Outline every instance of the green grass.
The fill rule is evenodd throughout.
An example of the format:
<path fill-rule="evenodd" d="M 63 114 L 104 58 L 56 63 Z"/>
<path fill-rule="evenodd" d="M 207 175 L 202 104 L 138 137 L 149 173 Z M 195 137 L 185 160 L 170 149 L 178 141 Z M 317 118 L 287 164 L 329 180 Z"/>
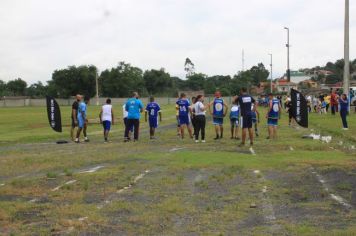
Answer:
<path fill-rule="evenodd" d="M 354 208 L 349 211 L 333 200 L 312 173 L 311 167 L 327 178 L 329 173 L 344 172 L 353 177 L 329 182 L 331 190 L 348 201 L 353 202 L 356 167 L 356 154 L 350 147 L 356 144 L 356 115 L 349 116 L 350 131 L 342 131 L 340 116 L 310 114 L 310 129 L 295 129 L 287 125 L 287 115 L 283 114 L 280 124 L 278 140 L 266 140 L 267 130 L 265 118 L 260 120 L 260 137 L 256 139 L 254 149 L 257 155 L 251 155 L 248 147 L 237 148 L 238 141 L 230 140 L 227 119 L 225 126 L 225 139 L 213 142 L 214 132 L 210 120 L 207 125 L 207 144 L 195 144 L 190 139 L 178 140 L 176 135 L 174 106 L 163 106 L 163 120 L 157 132 L 158 140 L 149 141 L 147 124 L 142 120 L 141 127 L 141 140 L 137 143 L 123 143 L 123 130 L 121 106 L 114 106 L 118 120 L 110 136 L 112 143 L 104 144 L 101 127 L 97 119 L 100 108 L 90 105 L 88 114 L 90 120 L 89 133 L 90 143 L 59 145 L 53 143 L 60 139 L 69 139 L 70 107 L 61 107 L 64 129 L 62 134 L 55 133 L 49 128 L 45 108 L 0 108 L 0 185 L 0 207 L 0 234 L 15 235 L 85 234 L 166 235 L 271 235 L 276 234 L 299 235 L 351 235 L 356 232 L 356 216 Z M 302 135 L 312 133 L 334 136 L 332 142 L 328 144 L 319 141 L 302 139 Z M 265 220 L 268 215 L 267 202 L 272 205 L 276 219 L 272 223 Z M 104 167 L 93 173 L 80 173 L 99 165 Z M 135 178 L 146 170 L 151 171 L 133 185 Z M 261 193 L 265 185 L 268 189 L 267 195 Z M 117 193 L 131 184 L 130 189 Z M 256 204 L 258 208 L 250 208 L 251 204 Z M 53 191 L 57 186 L 62 186 L 59 190 Z M 260 108 L 263 117 L 264 109 Z"/>

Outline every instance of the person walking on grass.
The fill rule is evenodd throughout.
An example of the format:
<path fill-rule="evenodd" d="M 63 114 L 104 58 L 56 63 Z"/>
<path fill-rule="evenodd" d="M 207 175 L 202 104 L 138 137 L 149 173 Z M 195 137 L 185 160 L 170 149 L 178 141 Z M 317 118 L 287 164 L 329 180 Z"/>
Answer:
<path fill-rule="evenodd" d="M 84 135 L 84 140 L 85 142 L 89 142 L 89 140 L 87 136 L 87 126 L 88 122 L 87 115 L 87 106 L 88 106 L 90 101 L 90 97 L 86 96 L 85 96 L 83 101 L 80 102 L 78 108 L 77 121 L 78 119 L 78 129 L 75 141 L 76 143 L 80 143 L 80 135 L 82 130 Z"/>
<path fill-rule="evenodd" d="M 190 118 L 189 116 L 191 112 L 190 104 L 186 96 L 186 94 L 182 93 L 180 97 L 176 103 L 176 108 L 178 111 L 179 116 L 180 134 L 181 139 L 184 139 L 184 130 L 186 126 L 191 139 L 192 137 L 193 139 L 192 130 L 190 124 Z"/>
<path fill-rule="evenodd" d="M 244 146 L 245 144 L 247 132 L 248 130 L 250 140 L 250 144 L 252 147 L 253 143 L 253 139 L 252 120 L 252 112 L 255 112 L 256 106 L 256 102 L 254 98 L 247 93 L 247 89 L 242 87 L 241 92 L 241 96 L 239 96 L 238 101 L 239 105 L 240 105 L 242 121 L 242 137 L 240 147 Z M 251 105 L 254 104 L 254 106 Z"/>
<path fill-rule="evenodd" d="M 126 103 L 125 109 L 128 113 L 127 122 L 127 124 L 125 128 L 125 136 L 124 141 L 126 142 L 130 141 L 129 136 L 130 128 L 133 127 L 134 131 L 134 142 L 138 141 L 139 137 L 140 116 L 143 111 L 143 103 L 139 99 L 139 95 L 137 92 L 133 92 L 131 98 L 130 97 Z"/>
<path fill-rule="evenodd" d="M 74 141 L 75 141 L 76 134 L 75 129 L 78 125 L 77 115 L 78 113 L 79 104 L 82 98 L 82 96 L 78 94 L 77 93 L 75 100 L 72 105 L 71 120 L 71 127 L 70 132 L 71 140 Z"/>
<path fill-rule="evenodd" d="M 126 129 L 127 126 L 128 128 L 128 112 L 126 110 L 126 103 L 125 103 L 122 108 L 123 110 L 123 118 L 124 128 L 124 132 Z M 128 141 L 129 140 L 131 140 L 131 138 L 133 131 L 133 126 L 129 127 Z"/>
<path fill-rule="evenodd" d="M 103 105 L 101 111 L 99 115 L 100 122 L 103 126 L 104 132 L 104 142 L 107 143 L 108 141 L 108 137 L 111 127 L 111 125 L 114 125 L 114 116 L 113 109 L 111 104 L 111 100 L 112 99 L 108 98 L 105 105 Z"/>
<path fill-rule="evenodd" d="M 234 97 L 232 106 L 230 110 L 230 115 L 231 133 L 231 139 L 235 139 L 239 140 L 238 134 L 239 128 L 240 108 L 238 104 L 238 97 Z"/>
<path fill-rule="evenodd" d="M 349 111 L 349 102 L 348 98 L 346 94 L 342 94 L 340 98 L 339 99 L 340 111 L 340 115 L 342 120 L 343 126 L 343 130 L 348 130 L 347 116 Z"/>
<path fill-rule="evenodd" d="M 280 119 L 281 113 L 282 108 L 280 103 L 278 99 L 275 98 L 274 99 L 272 94 L 269 94 L 270 101 L 269 104 L 269 109 L 267 115 L 266 115 L 268 127 L 268 135 L 267 139 L 275 139 L 277 138 L 277 134 L 278 120 Z"/>
<path fill-rule="evenodd" d="M 215 96 L 214 100 L 210 103 L 208 107 L 211 115 L 213 116 L 213 124 L 215 127 L 216 136 L 214 140 L 222 139 L 223 137 L 223 125 L 224 117 L 226 116 L 227 110 L 228 108 L 226 104 L 225 104 L 220 92 L 218 90 L 215 94 Z M 211 106 L 213 106 L 213 110 L 211 110 Z"/>
<path fill-rule="evenodd" d="M 145 112 L 145 122 L 147 122 L 147 116 L 148 114 L 148 118 L 150 130 L 150 139 L 155 139 L 155 130 L 158 126 L 158 117 L 159 115 L 159 120 L 162 121 L 162 118 L 161 109 L 158 103 L 156 103 L 154 97 L 150 97 L 150 103 L 147 104 Z"/>
<path fill-rule="evenodd" d="M 205 113 L 206 115 L 206 108 L 204 105 L 204 96 L 202 95 L 198 95 L 196 98 L 196 103 L 194 104 L 195 118 L 195 132 L 194 130 L 195 138 L 195 142 L 198 143 L 199 141 L 199 135 L 201 132 L 201 142 L 203 143 L 207 142 L 205 140 L 205 134 L 206 118 Z"/>

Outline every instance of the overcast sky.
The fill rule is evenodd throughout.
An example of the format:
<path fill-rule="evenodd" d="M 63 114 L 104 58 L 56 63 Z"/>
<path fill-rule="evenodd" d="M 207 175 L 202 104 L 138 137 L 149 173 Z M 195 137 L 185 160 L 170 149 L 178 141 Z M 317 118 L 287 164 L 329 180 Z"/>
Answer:
<path fill-rule="evenodd" d="M 128 62 L 143 69 L 164 68 L 173 76 L 184 76 L 184 58 L 188 57 L 195 63 L 197 72 L 213 75 L 219 74 L 232 75 L 241 69 L 241 51 L 245 50 L 245 67 L 248 68 L 260 62 L 269 65 L 269 52 L 274 54 L 274 74 L 279 76 L 284 73 L 286 66 L 286 33 L 283 27 L 288 26 L 291 30 L 291 69 L 321 65 L 343 57 L 343 34 L 344 0 L 180 0 L 0 0 L 0 79 L 7 81 L 20 77 L 30 83 L 50 80 L 53 71 L 71 65 L 94 64 L 102 70 L 116 66 L 119 61 Z M 351 34 L 351 58 L 356 58 L 356 18 L 352 13 L 356 12 L 356 3 L 351 0 Z"/>

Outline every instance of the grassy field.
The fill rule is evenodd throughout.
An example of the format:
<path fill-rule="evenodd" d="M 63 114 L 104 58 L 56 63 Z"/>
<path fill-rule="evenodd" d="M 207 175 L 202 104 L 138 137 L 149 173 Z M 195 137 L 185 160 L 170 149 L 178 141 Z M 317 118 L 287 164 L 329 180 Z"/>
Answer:
<path fill-rule="evenodd" d="M 55 140 L 69 139 L 70 107 L 62 107 L 62 118 L 65 125 L 63 134 L 56 134 L 49 128 L 45 108 L 0 108 L 0 234 L 7 235 L 356 235 L 356 115 L 349 116 L 350 131 L 342 131 L 340 116 L 312 114 L 310 118 L 311 127 L 307 129 L 288 127 L 286 113 L 282 117 L 278 140 L 266 140 L 267 130 L 265 119 L 261 118 L 260 133 L 252 150 L 248 147 L 238 148 L 238 141 L 229 139 L 229 123 L 225 122 L 225 138 L 215 142 L 213 127 L 209 121 L 207 132 L 207 143 L 193 143 L 191 139 L 179 140 L 176 135 L 174 106 L 163 106 L 164 119 L 157 132 L 157 140 L 149 140 L 147 124 L 142 123 L 141 140 L 136 143 L 123 143 L 123 125 L 121 121 L 121 107 L 115 106 L 119 118 L 111 134 L 111 143 L 104 144 L 101 127 L 98 122 L 99 107 L 89 106 L 90 125 L 88 130 L 91 143 L 56 145 Z M 332 141 L 328 144 L 318 140 L 302 139 L 303 135 L 312 133 L 332 136 Z M 259 108 L 262 115 L 265 109 Z"/>

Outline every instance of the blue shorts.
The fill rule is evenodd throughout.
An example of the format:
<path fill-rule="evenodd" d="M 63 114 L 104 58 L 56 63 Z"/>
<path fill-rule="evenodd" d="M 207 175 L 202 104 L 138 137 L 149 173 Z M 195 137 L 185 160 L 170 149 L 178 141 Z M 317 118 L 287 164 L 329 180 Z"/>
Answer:
<path fill-rule="evenodd" d="M 80 128 L 84 128 L 85 123 L 85 119 L 84 119 L 81 117 L 77 117 L 78 123 L 78 127 Z"/>
<path fill-rule="evenodd" d="M 268 125 L 269 126 L 276 126 L 274 127 L 278 126 L 278 119 L 268 118 L 268 123 L 267 121 Z"/>
<path fill-rule="evenodd" d="M 223 120 L 225 120 L 221 117 L 214 117 L 213 120 L 213 124 L 216 125 L 221 125 L 219 126 L 223 125 Z"/>
<path fill-rule="evenodd" d="M 103 121 L 103 127 L 105 131 L 110 131 L 111 127 L 111 121 Z"/>
<path fill-rule="evenodd" d="M 149 127 L 152 128 L 157 128 L 158 126 L 158 118 L 157 117 L 153 117 L 151 118 L 150 116 L 149 121 Z"/>
<path fill-rule="evenodd" d="M 126 118 L 124 118 L 124 121 L 125 127 L 128 126 L 128 119 Z M 132 126 L 130 127 L 129 128 L 129 132 L 133 132 L 134 131 L 134 127 Z"/>
<path fill-rule="evenodd" d="M 182 125 L 190 125 L 190 119 L 188 115 L 186 116 L 179 116 L 179 124 Z"/>
<path fill-rule="evenodd" d="M 245 115 L 247 116 L 243 116 L 241 117 L 242 123 L 242 128 L 250 128 L 248 129 L 252 128 L 252 116 L 250 115 Z"/>
<path fill-rule="evenodd" d="M 239 119 L 237 118 L 230 118 L 230 121 L 231 127 L 239 127 Z"/>

